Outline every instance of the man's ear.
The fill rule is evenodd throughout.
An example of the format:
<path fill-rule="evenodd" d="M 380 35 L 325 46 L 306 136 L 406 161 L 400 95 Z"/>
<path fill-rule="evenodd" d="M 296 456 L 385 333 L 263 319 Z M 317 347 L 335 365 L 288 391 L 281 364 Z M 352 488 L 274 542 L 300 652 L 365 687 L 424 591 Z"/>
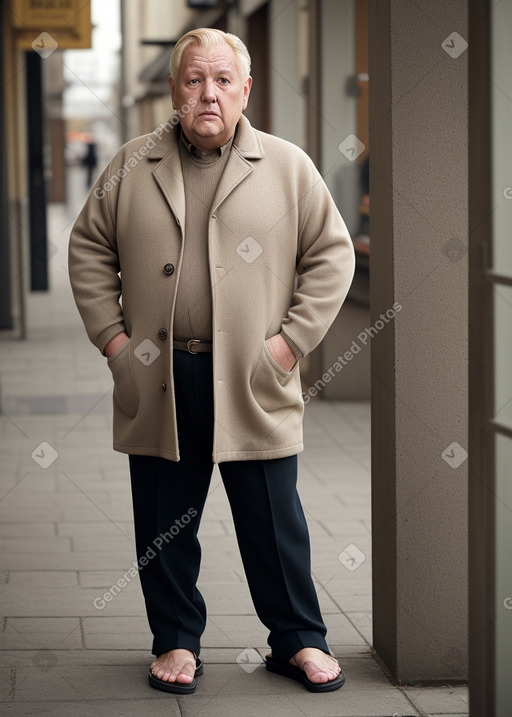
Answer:
<path fill-rule="evenodd" d="M 252 84 L 252 77 L 249 77 L 244 84 L 243 91 L 243 98 L 242 109 L 245 110 L 247 106 L 251 88 Z"/>
<path fill-rule="evenodd" d="M 174 107 L 175 84 L 174 81 L 170 75 L 168 77 L 168 82 L 173 105 L 173 109 Z"/>

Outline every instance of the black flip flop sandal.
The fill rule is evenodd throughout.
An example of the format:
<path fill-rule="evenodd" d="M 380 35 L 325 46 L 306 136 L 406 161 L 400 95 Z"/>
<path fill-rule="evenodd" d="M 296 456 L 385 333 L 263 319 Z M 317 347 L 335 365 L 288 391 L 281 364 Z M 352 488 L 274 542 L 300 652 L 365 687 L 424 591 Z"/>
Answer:
<path fill-rule="evenodd" d="M 270 655 L 265 658 L 266 664 L 266 669 L 274 673 L 297 681 L 303 685 L 308 691 L 316 693 L 335 691 L 343 686 L 345 682 L 345 677 L 342 672 L 334 679 L 324 683 L 315 683 L 310 681 L 304 671 L 298 667 L 277 660 Z"/>
<path fill-rule="evenodd" d="M 190 694 L 194 693 L 197 687 L 197 677 L 203 674 L 203 665 L 200 659 L 196 657 L 196 668 L 193 681 L 190 683 L 175 682 L 164 681 L 152 674 L 151 669 L 149 669 L 148 681 L 150 686 L 154 688 L 165 692 L 177 694 Z"/>

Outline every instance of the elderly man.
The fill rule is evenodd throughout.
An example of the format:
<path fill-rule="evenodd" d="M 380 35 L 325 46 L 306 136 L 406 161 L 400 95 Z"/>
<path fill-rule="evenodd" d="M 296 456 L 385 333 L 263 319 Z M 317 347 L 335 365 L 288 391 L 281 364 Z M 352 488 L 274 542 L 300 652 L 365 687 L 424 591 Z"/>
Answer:
<path fill-rule="evenodd" d="M 73 229 L 70 244 L 70 273 L 75 299 L 91 341 L 107 358 L 114 380 L 114 449 L 129 454 L 138 562 L 156 659 L 150 666 L 149 683 L 157 689 L 182 694 L 194 692 L 201 671 L 200 640 L 206 621 L 206 606 L 196 585 L 201 553 L 197 534 L 214 463 L 218 463 L 233 515 L 238 542 L 256 612 L 269 631 L 267 669 L 299 681 L 311 692 L 333 691 L 345 682 L 339 664 L 330 654 L 311 573 L 308 529 L 296 489 L 298 453 L 302 450 L 302 401 L 298 361 L 319 343 L 342 305 L 353 275 L 354 261 L 351 240 L 326 186 L 309 158 L 295 145 L 253 129 L 243 114 L 251 90 L 250 57 L 240 39 L 217 30 L 201 29 L 182 36 L 172 52 L 169 83 L 175 114 L 166 125 L 123 146 L 98 179 Z"/>

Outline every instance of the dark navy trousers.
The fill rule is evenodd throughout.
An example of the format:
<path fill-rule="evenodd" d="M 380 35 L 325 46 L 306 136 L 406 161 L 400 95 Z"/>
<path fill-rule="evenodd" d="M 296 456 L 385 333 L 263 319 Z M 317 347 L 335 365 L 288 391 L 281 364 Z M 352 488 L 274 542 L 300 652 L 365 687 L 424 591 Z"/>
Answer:
<path fill-rule="evenodd" d="M 200 655 L 200 639 L 206 625 L 206 606 L 196 584 L 200 567 L 201 549 L 197 535 L 212 473 L 213 403 L 212 353 L 195 354 L 174 350 L 174 373 L 180 461 L 174 462 L 157 457 L 130 455 L 130 466 L 137 554 L 140 568 L 140 576 L 150 627 L 154 636 L 153 651 L 155 655 L 177 648 L 184 648 Z M 219 467 L 232 512 L 239 547 L 250 591 L 257 614 L 269 631 L 268 642 L 275 657 L 286 661 L 303 647 L 316 647 L 327 652 L 326 633 L 311 575 L 309 533 L 297 491 L 297 455 L 278 459 L 224 462 Z"/>

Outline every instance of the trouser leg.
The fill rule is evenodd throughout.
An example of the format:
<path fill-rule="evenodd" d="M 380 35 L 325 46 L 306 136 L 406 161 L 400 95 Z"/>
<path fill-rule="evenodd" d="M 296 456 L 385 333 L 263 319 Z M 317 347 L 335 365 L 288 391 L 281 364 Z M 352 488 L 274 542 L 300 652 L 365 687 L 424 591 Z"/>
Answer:
<path fill-rule="evenodd" d="M 219 465 L 231 507 L 239 546 L 251 594 L 258 616 L 270 631 L 268 641 L 275 658 L 286 661 L 304 647 L 315 647 L 330 652 L 325 640 L 326 628 L 321 615 L 315 588 L 311 576 L 310 545 L 308 529 L 296 487 L 297 477 L 297 456 L 271 460 L 227 462 Z"/>
<path fill-rule="evenodd" d="M 211 356 L 194 356 L 177 350 L 174 355 L 176 404 L 181 461 L 173 462 L 157 457 L 130 455 L 130 464 L 137 556 L 140 568 L 140 577 L 150 627 L 153 633 L 153 653 L 157 655 L 172 649 L 185 648 L 198 655 L 200 651 L 200 638 L 204 630 L 206 619 L 206 607 L 202 596 L 196 585 L 200 566 L 201 550 L 197 535 L 212 472 L 211 450 L 213 426 L 211 383 Z"/>

